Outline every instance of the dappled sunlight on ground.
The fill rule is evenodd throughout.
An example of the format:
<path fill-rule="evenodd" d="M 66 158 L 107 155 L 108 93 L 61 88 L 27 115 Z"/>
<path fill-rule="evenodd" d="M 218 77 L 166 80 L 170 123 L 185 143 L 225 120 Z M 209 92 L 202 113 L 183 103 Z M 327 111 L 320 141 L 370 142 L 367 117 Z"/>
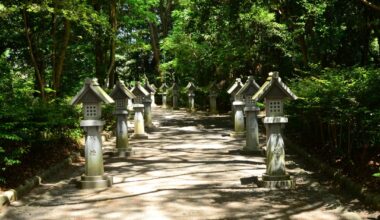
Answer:
<path fill-rule="evenodd" d="M 61 173 L 60 178 L 50 180 L 34 190 L 22 200 L 14 203 L 3 212 L 4 219 L 147 219 L 337 219 L 340 214 L 347 211 L 351 204 L 349 200 L 344 203 L 340 196 L 333 194 L 312 178 L 313 172 L 302 169 L 295 155 L 287 155 L 288 171 L 296 178 L 297 190 L 273 191 L 257 187 L 255 184 L 241 185 L 240 178 L 262 175 L 265 171 L 265 161 L 263 156 L 248 156 L 237 153 L 231 153 L 242 149 L 245 143 L 244 139 L 234 139 L 228 136 L 232 127 L 231 118 L 227 115 L 208 117 L 203 114 L 190 114 L 183 111 L 165 111 L 159 108 L 154 108 L 155 124 L 159 125 L 149 133 L 149 140 L 131 140 L 130 144 L 133 148 L 133 153 L 130 158 L 105 157 L 105 170 L 107 174 L 114 176 L 114 184 L 112 188 L 101 190 L 80 190 L 75 187 L 75 182 L 83 172 L 83 164 L 73 165 Z M 367 213 L 360 205 L 356 204 L 351 208 L 364 216 L 375 216 L 379 213 Z M 106 143 L 105 148 L 110 150 L 115 147 L 114 138 Z M 261 141 L 266 139 L 261 135 Z"/>

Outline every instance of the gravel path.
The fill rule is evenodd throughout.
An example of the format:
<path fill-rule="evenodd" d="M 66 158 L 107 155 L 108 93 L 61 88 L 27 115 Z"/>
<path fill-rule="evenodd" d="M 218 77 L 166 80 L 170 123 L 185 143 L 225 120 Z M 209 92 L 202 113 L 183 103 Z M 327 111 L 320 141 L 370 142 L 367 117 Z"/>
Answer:
<path fill-rule="evenodd" d="M 154 111 L 156 129 L 149 133 L 149 140 L 134 140 L 129 141 L 135 152 L 130 158 L 117 158 L 105 156 L 105 172 L 114 176 L 114 184 L 112 188 L 101 190 L 80 190 L 75 187 L 75 181 L 83 172 L 83 162 L 75 163 L 35 189 L 21 200 L 13 203 L 0 212 L 0 219 L 25 220 L 54 219 L 154 219 L 286 219 L 355 219 L 359 216 L 363 219 L 377 219 L 380 213 L 366 209 L 357 200 L 331 192 L 328 187 L 320 184 L 313 177 L 313 172 L 303 169 L 294 155 L 287 155 L 287 169 L 295 177 L 297 185 L 296 190 L 275 191 L 259 188 L 255 185 L 242 185 L 239 179 L 263 174 L 265 170 L 264 157 L 239 155 L 236 151 L 242 148 L 246 141 L 232 138 L 228 135 L 232 126 L 230 117 L 226 115 L 210 117 L 200 114 L 192 115 L 182 111 L 166 111 L 156 107 Z M 105 143 L 106 150 L 115 147 L 114 138 Z"/>

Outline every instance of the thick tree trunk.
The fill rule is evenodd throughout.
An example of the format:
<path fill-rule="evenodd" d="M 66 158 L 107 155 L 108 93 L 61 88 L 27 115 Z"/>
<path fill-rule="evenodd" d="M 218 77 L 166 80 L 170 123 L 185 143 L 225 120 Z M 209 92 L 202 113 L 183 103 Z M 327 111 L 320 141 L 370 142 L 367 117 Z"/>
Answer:
<path fill-rule="evenodd" d="M 112 29 L 112 33 L 110 45 L 110 61 L 107 73 L 109 83 L 108 86 L 109 88 L 113 88 L 114 84 L 115 84 L 116 74 L 115 59 L 116 49 L 116 45 L 117 25 L 117 19 L 116 10 L 117 6 L 116 4 L 116 0 L 111 0 L 110 3 L 110 21 Z"/>
<path fill-rule="evenodd" d="M 24 24 L 24 30 L 26 38 L 28 44 L 29 52 L 32 64 L 34 68 L 35 74 L 35 78 L 38 90 L 39 90 L 41 99 L 44 101 L 48 100 L 47 99 L 45 91 L 45 79 L 43 73 L 42 66 L 38 61 L 38 56 L 34 49 L 34 48 L 31 35 L 30 30 L 27 12 L 26 9 L 23 9 L 22 12 Z"/>

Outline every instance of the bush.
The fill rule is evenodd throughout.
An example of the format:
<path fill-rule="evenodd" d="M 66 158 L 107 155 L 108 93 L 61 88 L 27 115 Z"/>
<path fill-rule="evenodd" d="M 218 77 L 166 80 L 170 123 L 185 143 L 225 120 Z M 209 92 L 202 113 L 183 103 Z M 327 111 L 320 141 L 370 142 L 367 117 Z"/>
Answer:
<path fill-rule="evenodd" d="M 49 161 L 54 152 L 62 153 L 67 145 L 72 145 L 81 135 L 81 130 L 79 126 L 79 112 L 74 108 L 67 105 L 67 100 L 55 100 L 45 103 L 35 97 L 36 92 L 33 88 L 33 81 L 24 76 L 28 73 L 20 71 L 13 70 L 7 60 L 7 54 L 0 55 L 0 96 L 0 187 L 8 183 L 7 176 L 11 175 L 16 166 L 22 167 L 26 161 L 37 160 L 36 155 L 45 152 L 45 158 L 38 158 L 43 165 L 45 161 Z M 42 148 L 49 145 L 49 149 L 42 150 Z M 17 172 L 19 174 L 14 176 L 22 176 L 22 174 Z M 66 155 L 56 155 L 62 157 Z M 28 162 L 32 164 L 35 162 Z"/>
<path fill-rule="evenodd" d="M 380 154 L 380 95 L 379 91 L 380 79 L 380 70 L 373 68 L 358 68 L 325 69 L 316 74 L 314 70 L 310 77 L 294 80 L 291 86 L 300 99 L 295 102 L 290 103 L 287 108 L 292 118 L 289 122 L 288 132 L 298 139 L 301 144 L 318 155 L 325 159 L 330 159 L 330 163 L 338 163 L 347 168 L 346 172 L 355 172 L 348 170 L 355 166 L 362 167 L 367 165 L 372 161 L 378 161 Z M 374 166 L 369 169 L 376 171 L 378 167 Z M 358 173 L 358 175 L 363 174 L 368 175 L 364 173 Z"/>

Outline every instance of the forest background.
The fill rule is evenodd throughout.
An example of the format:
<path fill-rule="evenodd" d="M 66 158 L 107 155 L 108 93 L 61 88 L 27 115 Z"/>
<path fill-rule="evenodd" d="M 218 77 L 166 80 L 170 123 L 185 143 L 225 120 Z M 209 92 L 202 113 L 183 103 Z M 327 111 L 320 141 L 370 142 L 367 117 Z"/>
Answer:
<path fill-rule="evenodd" d="M 282 78 L 301 99 L 288 104 L 286 109 L 290 118 L 287 130 L 288 136 L 309 152 L 336 168 L 336 172 L 350 176 L 368 187 L 379 188 L 378 174 L 380 156 L 380 3 L 374 0 L 271 0 L 249 1 L 245 0 L 23 0 L 0 0 L 0 184 L 2 188 L 13 187 L 37 171 L 65 157 L 78 147 L 77 140 L 82 134 L 79 124 L 80 110 L 67 105 L 68 100 L 81 88 L 86 77 L 97 77 L 102 87 L 111 89 L 119 78 L 132 87 L 137 80 L 149 81 L 158 87 L 165 82 L 170 86 L 175 80 L 182 88 L 191 80 L 198 86 L 196 104 L 198 108 L 207 108 L 207 96 L 211 85 L 216 84 L 219 90 L 218 108 L 227 111 L 231 108 L 226 90 L 238 76 L 245 80 L 251 74 L 260 85 L 264 82 L 269 71 L 279 71 Z M 112 119 L 112 107 L 105 110 L 106 118 Z"/>

